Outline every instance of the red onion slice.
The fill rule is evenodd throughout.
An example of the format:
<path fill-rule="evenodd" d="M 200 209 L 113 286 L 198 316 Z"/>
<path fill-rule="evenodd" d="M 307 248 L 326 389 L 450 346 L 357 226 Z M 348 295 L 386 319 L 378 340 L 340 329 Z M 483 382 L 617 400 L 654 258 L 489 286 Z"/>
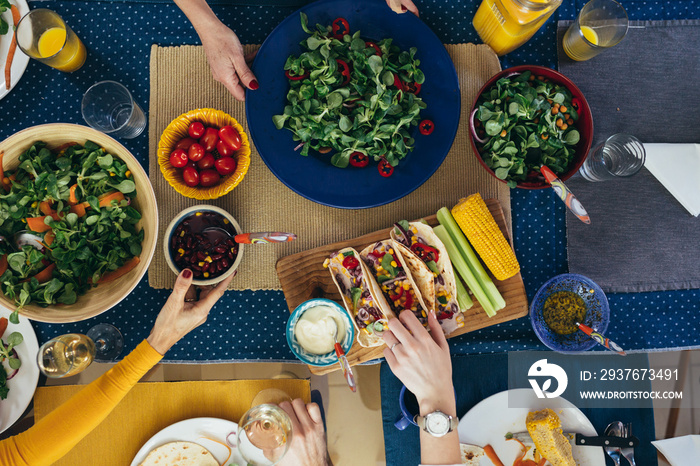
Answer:
<path fill-rule="evenodd" d="M 396 235 L 399 237 L 399 241 L 403 244 L 408 247 L 410 247 L 410 242 L 408 233 L 399 223 L 395 223 L 392 225 L 400 231 L 400 235 Z"/>
<path fill-rule="evenodd" d="M 479 109 L 474 109 L 470 116 L 469 121 L 469 125 L 470 131 L 475 140 L 484 145 L 487 141 L 486 139 L 482 139 L 478 136 L 474 123 L 474 119 L 475 115 L 478 110 Z"/>
<path fill-rule="evenodd" d="M 294 151 L 296 151 L 303 147 L 306 144 L 303 142 L 299 144 L 294 148 Z"/>
<path fill-rule="evenodd" d="M 9 375 L 8 373 L 7 380 L 8 380 L 12 379 L 17 373 L 19 371 L 19 367 L 18 369 L 14 369 Z M 15 349 L 13 348 L 12 347 L 11 354 L 14 358 L 19 359 L 18 355 Z"/>

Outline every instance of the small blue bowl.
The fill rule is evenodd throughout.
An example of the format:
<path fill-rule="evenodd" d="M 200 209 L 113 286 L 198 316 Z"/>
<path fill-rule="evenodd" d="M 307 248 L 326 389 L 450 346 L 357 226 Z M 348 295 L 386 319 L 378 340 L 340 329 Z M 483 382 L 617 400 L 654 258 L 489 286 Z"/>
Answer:
<path fill-rule="evenodd" d="M 536 294 L 530 307 L 530 315 L 533 328 L 539 339 L 549 348 L 555 351 L 564 353 L 577 352 L 583 352 L 596 346 L 596 342 L 580 330 L 568 335 L 561 335 L 554 332 L 545 322 L 543 315 L 544 303 L 553 293 L 564 291 L 573 292 L 582 298 L 588 309 L 583 324 L 601 333 L 605 333 L 608 327 L 610 310 L 606 295 L 598 285 L 587 277 L 577 274 L 562 274 L 552 278 L 541 287 Z"/>
<path fill-rule="evenodd" d="M 339 362 L 334 350 L 328 353 L 320 355 L 310 353 L 303 348 L 297 341 L 294 332 L 295 327 L 298 321 L 306 310 L 315 306 L 322 305 L 328 306 L 336 311 L 346 323 L 346 331 L 344 336 L 339 335 L 339 339 L 344 352 L 347 355 L 354 342 L 355 332 L 353 323 L 346 309 L 334 301 L 323 298 L 317 298 L 308 300 L 298 306 L 292 313 L 289 318 L 286 330 L 286 336 L 289 347 L 296 357 L 303 362 L 309 365 L 319 367 L 324 367 L 332 365 Z"/>

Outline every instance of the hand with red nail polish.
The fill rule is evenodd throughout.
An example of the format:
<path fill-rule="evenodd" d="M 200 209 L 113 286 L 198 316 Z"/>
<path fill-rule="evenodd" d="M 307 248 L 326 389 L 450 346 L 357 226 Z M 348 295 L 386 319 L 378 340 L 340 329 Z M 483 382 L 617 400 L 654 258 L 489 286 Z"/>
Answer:
<path fill-rule="evenodd" d="M 395 12 L 401 14 L 409 11 L 414 14 L 418 17 L 419 16 L 419 12 L 415 4 L 410 0 L 386 0 L 387 5 Z"/>
<path fill-rule="evenodd" d="M 236 34 L 219 20 L 208 5 L 206 0 L 174 0 L 193 25 L 202 42 L 213 77 L 217 81 L 223 84 L 232 95 L 239 101 L 245 101 L 245 89 L 255 90 L 260 87 L 254 75 L 248 66 L 249 57 L 245 56 L 242 46 Z"/>
<path fill-rule="evenodd" d="M 236 273 L 220 282 L 217 286 L 201 290 L 198 301 L 186 302 L 185 297 L 192 283 L 192 272 L 188 268 L 181 272 L 176 281 L 173 291 L 158 315 L 153 328 L 147 340 L 152 347 L 161 354 L 165 354 L 171 347 L 192 330 L 205 322 L 210 310 L 223 294 Z"/>

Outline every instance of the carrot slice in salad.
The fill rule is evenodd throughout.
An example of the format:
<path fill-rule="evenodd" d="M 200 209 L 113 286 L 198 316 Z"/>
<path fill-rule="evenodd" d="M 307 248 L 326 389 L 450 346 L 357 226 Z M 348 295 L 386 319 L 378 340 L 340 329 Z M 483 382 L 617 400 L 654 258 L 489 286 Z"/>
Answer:
<path fill-rule="evenodd" d="M 134 256 L 117 269 L 106 273 L 99 279 L 98 284 L 110 282 L 117 279 L 126 274 L 132 270 L 139 264 L 140 260 L 139 256 Z"/>

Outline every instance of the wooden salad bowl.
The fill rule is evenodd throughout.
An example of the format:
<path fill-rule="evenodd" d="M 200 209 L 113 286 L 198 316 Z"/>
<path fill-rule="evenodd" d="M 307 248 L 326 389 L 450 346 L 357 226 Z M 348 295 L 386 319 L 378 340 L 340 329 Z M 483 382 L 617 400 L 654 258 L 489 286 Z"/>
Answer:
<path fill-rule="evenodd" d="M 76 142 L 83 145 L 88 139 L 106 149 L 109 153 L 125 162 L 132 173 L 138 195 L 133 200 L 132 205 L 143 215 L 136 227 L 144 229 L 144 237 L 140 261 L 136 267 L 125 275 L 111 282 L 99 285 L 78 298 L 75 304 L 44 307 L 28 304 L 20 311 L 21 315 L 33 320 L 50 323 L 65 323 L 81 321 L 99 315 L 121 302 L 137 285 L 145 273 L 153 257 L 157 241 L 158 223 L 157 203 L 153 189 L 146 173 L 136 158 L 123 146 L 113 138 L 92 128 L 73 124 L 56 123 L 30 127 L 14 134 L 0 143 L 0 151 L 4 151 L 3 170 L 11 170 L 17 168 L 19 156 L 37 141 L 45 141 L 50 149 L 68 142 Z M 0 305 L 11 310 L 15 309 L 15 303 L 0 292 Z"/>

